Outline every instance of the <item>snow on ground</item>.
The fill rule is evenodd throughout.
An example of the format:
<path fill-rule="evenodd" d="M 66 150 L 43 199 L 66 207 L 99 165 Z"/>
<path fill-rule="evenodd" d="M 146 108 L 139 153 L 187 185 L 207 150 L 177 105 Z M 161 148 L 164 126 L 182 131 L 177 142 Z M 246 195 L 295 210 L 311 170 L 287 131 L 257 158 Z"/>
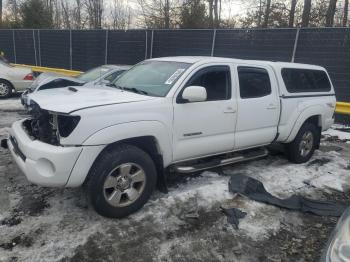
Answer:
<path fill-rule="evenodd" d="M 11 128 L 8 127 L 3 127 L 5 128 L 0 128 L 0 136 L 5 136 L 9 133 L 9 129 Z"/>
<path fill-rule="evenodd" d="M 21 103 L 19 98 L 10 98 L 12 99 L 0 100 L 0 110 L 3 111 L 15 111 L 24 110 L 24 108 L 22 104 Z"/>
<path fill-rule="evenodd" d="M 335 126 L 321 133 L 325 136 L 337 137 L 342 140 L 346 140 L 350 141 L 350 126 L 347 130 L 349 130 L 348 132 L 342 131 L 339 129 L 334 129 L 337 127 Z"/>
<path fill-rule="evenodd" d="M 230 175 L 243 173 L 262 181 L 269 192 L 279 197 L 288 197 L 293 194 L 300 194 L 317 199 L 324 197 L 320 192 L 334 193 L 349 190 L 350 174 L 350 146 L 344 143 L 336 143 L 343 150 L 336 152 L 326 147 L 330 145 L 326 140 L 309 162 L 301 165 L 291 164 L 282 155 L 270 156 L 264 159 L 204 172 L 199 176 L 176 179 L 170 186 L 168 195 L 157 192 L 143 209 L 125 219 L 107 219 L 99 216 L 89 207 L 82 189 L 49 189 L 31 185 L 15 166 L 6 150 L 0 149 L 0 261 L 156 261 L 256 261 L 258 256 L 267 255 L 265 249 L 281 231 L 295 232 L 294 239 L 306 232 L 303 226 L 309 218 L 311 227 L 315 224 L 321 223 L 322 228 L 330 222 L 313 217 L 256 202 L 240 196 L 236 197 L 229 192 L 228 183 Z M 239 230 L 234 230 L 220 211 L 220 207 L 236 207 L 248 214 L 240 221 Z M 14 121 L 22 117 L 18 112 L 0 112 L 0 138 L 6 134 L 8 126 Z M 285 250 L 279 251 L 280 246 L 295 242 L 289 236 L 284 240 L 276 240 L 277 246 L 271 248 L 280 258 Z M 320 234 L 306 235 L 296 241 L 320 239 Z M 335 131 L 340 139 L 347 139 L 348 134 L 337 130 L 331 130 L 333 136 Z M 314 253 L 321 253 L 318 245 Z M 290 261 L 303 260 L 292 257 Z M 3 105 L 0 100 L 0 111 Z"/>

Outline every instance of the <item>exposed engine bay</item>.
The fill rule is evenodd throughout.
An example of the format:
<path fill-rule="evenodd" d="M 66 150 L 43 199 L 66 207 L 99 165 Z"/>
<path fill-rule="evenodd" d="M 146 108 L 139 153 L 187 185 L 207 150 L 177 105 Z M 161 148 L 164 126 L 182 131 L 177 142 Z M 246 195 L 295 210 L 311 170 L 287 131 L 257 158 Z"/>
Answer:
<path fill-rule="evenodd" d="M 33 138 L 52 145 L 60 145 L 60 137 L 68 137 L 77 125 L 80 120 L 80 116 L 61 115 L 61 114 L 41 109 L 39 105 L 32 101 L 28 110 L 30 117 L 23 122 L 23 126 L 27 133 Z"/>

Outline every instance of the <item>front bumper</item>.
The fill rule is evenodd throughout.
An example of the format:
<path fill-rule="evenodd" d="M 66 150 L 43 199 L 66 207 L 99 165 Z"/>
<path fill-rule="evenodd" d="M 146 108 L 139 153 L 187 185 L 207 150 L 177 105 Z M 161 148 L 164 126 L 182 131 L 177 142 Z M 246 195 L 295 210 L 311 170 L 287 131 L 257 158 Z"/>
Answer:
<path fill-rule="evenodd" d="M 56 146 L 44 143 L 37 140 L 32 140 L 25 131 L 22 124 L 24 120 L 21 120 L 14 123 L 10 132 L 10 136 L 7 142 L 7 145 L 15 161 L 21 170 L 30 182 L 41 186 L 58 187 L 65 186 L 68 181 L 77 161 L 83 150 L 83 147 L 68 147 Z"/>
<path fill-rule="evenodd" d="M 28 89 L 26 90 L 21 94 L 21 99 L 20 97 L 21 103 L 25 108 L 27 108 L 28 94 Z"/>

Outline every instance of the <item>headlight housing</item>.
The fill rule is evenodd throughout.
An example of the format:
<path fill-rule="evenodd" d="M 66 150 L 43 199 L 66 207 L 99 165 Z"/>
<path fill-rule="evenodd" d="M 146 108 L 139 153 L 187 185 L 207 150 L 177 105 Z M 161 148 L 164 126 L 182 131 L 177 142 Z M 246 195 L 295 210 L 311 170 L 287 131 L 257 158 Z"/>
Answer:
<path fill-rule="evenodd" d="M 323 261 L 332 262 L 350 262 L 350 208 L 348 208 L 341 217 L 338 222 L 336 227 L 333 232 L 327 248 L 326 254 Z"/>
<path fill-rule="evenodd" d="M 67 137 L 71 134 L 78 124 L 81 118 L 79 117 L 81 116 L 62 115 L 57 115 L 58 132 L 59 132 L 60 137 Z"/>

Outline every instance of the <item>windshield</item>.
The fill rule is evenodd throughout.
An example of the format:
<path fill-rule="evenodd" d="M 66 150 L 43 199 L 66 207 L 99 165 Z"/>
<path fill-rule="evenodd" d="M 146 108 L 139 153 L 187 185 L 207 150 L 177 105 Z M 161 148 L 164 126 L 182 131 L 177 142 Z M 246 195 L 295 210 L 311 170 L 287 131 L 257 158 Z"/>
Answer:
<path fill-rule="evenodd" d="M 88 82 L 93 81 L 109 72 L 110 70 L 111 72 L 112 68 L 104 66 L 102 66 L 100 67 L 94 68 L 85 72 L 75 78 L 77 78 L 85 82 Z"/>
<path fill-rule="evenodd" d="M 153 96 L 159 96 L 164 97 L 169 91 L 176 81 L 191 64 L 186 63 L 163 61 L 145 61 L 138 64 L 120 76 L 113 84 L 116 86 L 126 90 L 135 90 L 141 93 Z"/>

